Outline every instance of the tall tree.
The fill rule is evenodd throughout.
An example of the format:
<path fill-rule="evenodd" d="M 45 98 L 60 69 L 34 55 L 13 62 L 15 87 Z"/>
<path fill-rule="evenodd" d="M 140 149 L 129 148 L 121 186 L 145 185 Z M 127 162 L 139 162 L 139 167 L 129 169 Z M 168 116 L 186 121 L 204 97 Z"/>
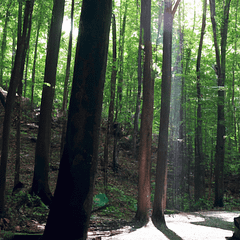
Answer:
<path fill-rule="evenodd" d="M 142 76 L 142 31 L 141 22 L 140 24 L 139 38 L 138 55 L 138 89 L 137 94 L 136 109 L 134 117 L 134 121 L 133 138 L 133 154 L 136 159 L 137 156 L 137 137 L 139 125 L 139 119 L 141 103 L 140 96 L 141 98 L 141 94 Z"/>
<path fill-rule="evenodd" d="M 92 205 L 94 180 L 97 167 L 98 151 L 98 144 L 100 123 L 102 106 L 103 90 L 106 68 L 108 44 L 112 10 L 112 0 L 83 0 L 79 28 L 79 34 L 76 55 L 71 97 L 70 102 L 66 138 L 66 142 L 61 160 L 57 184 L 45 231 L 43 235 L 43 239 L 78 239 L 85 240 L 87 237 L 87 233 Z"/>
<path fill-rule="evenodd" d="M 70 73 L 70 68 L 72 52 L 73 31 L 74 5 L 74 0 L 72 0 L 71 13 L 71 26 L 69 36 L 68 52 L 67 61 L 66 72 L 64 86 L 63 100 L 62 104 L 62 108 L 63 118 L 64 116 L 62 131 L 61 142 L 60 159 L 62 154 L 65 142 L 66 131 L 67 119 L 67 111 L 68 93 L 68 85 Z"/>
<path fill-rule="evenodd" d="M 0 169 L 0 215 L 4 215 L 4 200 L 5 196 L 6 178 L 6 170 L 8 157 L 9 139 L 11 123 L 11 117 L 12 109 L 15 99 L 17 86 L 18 86 L 23 77 L 23 73 L 26 54 L 29 42 L 31 25 L 32 15 L 34 0 L 25 2 L 24 19 L 23 26 L 21 31 L 18 35 L 17 51 L 16 52 L 14 66 L 11 76 L 9 89 L 6 101 L 5 113 L 3 127 L 3 132 L 2 139 L 3 137 L 2 146 L 1 162 Z"/>
<path fill-rule="evenodd" d="M 36 36 L 35 46 L 34 53 L 32 71 L 32 79 L 31 96 L 31 109 L 33 109 L 34 103 L 34 88 L 35 80 L 36 66 L 37 58 L 38 50 L 37 52 L 38 46 L 38 41 L 39 37 L 40 29 L 42 22 L 42 17 L 43 15 L 41 10 L 40 13 L 38 17 L 37 27 Z"/>
<path fill-rule="evenodd" d="M 35 157 L 34 178 L 33 176 L 32 191 L 30 192 L 37 194 L 42 200 L 48 206 L 51 202 L 52 195 L 49 186 L 48 182 L 49 162 L 50 144 L 51 136 L 51 117 L 55 86 L 56 82 L 56 76 L 58 57 L 60 42 L 62 26 L 65 0 L 55 0 L 52 12 L 52 19 L 49 36 L 47 50 L 45 69 L 44 82 L 42 94 L 41 107 L 39 123 L 39 128 L 37 140 L 36 144 Z"/>
<path fill-rule="evenodd" d="M 123 77 L 123 73 L 124 51 L 125 37 L 126 21 L 127 15 L 128 1 L 125 1 L 125 7 L 122 24 L 120 31 L 119 42 L 119 54 L 118 52 L 119 59 L 118 63 L 119 67 L 118 76 L 118 82 L 117 93 L 118 95 L 116 107 L 115 121 L 116 121 L 118 116 L 118 112 L 121 112 L 122 104 L 122 97 Z M 121 11 L 120 13 L 120 19 L 121 17 Z M 121 18 L 120 20 L 120 25 L 121 23 Z M 122 3 L 121 4 L 122 6 Z"/>
<path fill-rule="evenodd" d="M 159 135 L 158 150 L 157 157 L 156 178 L 155 193 L 154 198 L 152 218 L 153 222 L 156 226 L 166 225 L 164 215 L 164 201 L 166 193 L 165 189 L 167 178 L 166 179 L 167 165 L 168 139 L 168 131 L 169 117 L 170 107 L 171 85 L 171 64 L 172 42 L 172 27 L 174 15 L 181 0 L 177 0 L 173 9 L 171 0 L 165 0 L 164 17 L 163 43 L 163 54 L 162 75 L 161 98 L 160 124 Z"/>
<path fill-rule="evenodd" d="M 109 106 L 108 119 L 105 141 L 104 148 L 104 160 L 103 164 L 104 180 L 104 184 L 106 190 L 107 182 L 107 178 L 108 158 L 108 148 L 110 136 L 110 134 L 113 130 L 113 123 L 114 109 L 114 105 L 116 86 L 116 76 L 117 72 L 116 61 L 117 57 L 116 44 L 116 25 L 115 14 L 113 14 L 112 19 L 112 39 L 113 43 L 112 47 L 113 55 L 112 62 L 111 83 L 111 93 Z M 116 159 L 112 161 L 114 162 L 112 163 L 116 163 Z M 115 158 L 115 155 L 113 155 L 113 159 Z M 112 169 L 115 170 L 115 168 Z"/>
<path fill-rule="evenodd" d="M 201 34 L 198 51 L 196 68 L 197 80 L 197 121 L 196 125 L 195 146 L 195 161 L 194 182 L 194 193 L 195 201 L 198 201 L 199 199 L 204 197 L 205 193 L 205 181 L 204 162 L 202 144 L 203 146 L 202 139 L 202 111 L 201 107 L 202 103 L 201 98 L 201 84 L 200 80 L 201 76 L 200 66 L 201 62 L 201 57 L 203 44 L 203 40 L 205 31 L 206 21 L 206 14 L 207 4 L 206 0 L 203 0 L 203 6 L 202 25 Z"/>
<path fill-rule="evenodd" d="M 5 18 L 4 25 L 2 32 L 2 42 L 1 46 L 0 63 L 0 81 L 1 87 L 3 84 L 3 77 L 4 61 L 4 57 L 6 49 L 7 30 L 7 28 L 9 20 L 10 13 L 10 9 L 9 9 L 12 3 L 12 2 L 13 1 L 9 0 L 7 6 Z"/>
<path fill-rule="evenodd" d="M 228 30 L 229 11 L 230 7 L 231 0 L 224 1 L 223 15 L 221 21 L 221 53 L 219 50 L 217 38 L 217 25 L 215 17 L 216 17 L 215 4 L 215 0 L 210 0 L 211 17 L 213 33 L 215 49 L 217 67 L 216 65 L 216 72 L 218 79 L 218 100 L 217 104 L 218 106 L 217 113 L 218 111 L 217 126 L 217 138 L 215 162 L 215 200 L 214 205 L 219 207 L 223 207 L 224 185 L 224 165 L 225 143 L 225 126 L 224 111 L 225 93 L 224 89 L 225 79 L 226 57 L 227 36 Z"/>
<path fill-rule="evenodd" d="M 143 72 L 143 102 L 141 123 L 140 136 L 140 144 L 138 156 L 139 168 L 138 196 L 137 212 L 135 218 L 142 222 L 146 222 L 150 219 L 148 215 L 150 207 L 150 200 L 151 192 L 150 188 L 151 172 L 151 155 L 152 133 L 153 109 L 153 85 L 152 70 L 151 66 L 152 62 L 152 56 L 151 33 L 151 0 L 141 0 L 141 23 L 140 25 L 142 29 L 143 37 L 144 50 L 145 54 Z"/>

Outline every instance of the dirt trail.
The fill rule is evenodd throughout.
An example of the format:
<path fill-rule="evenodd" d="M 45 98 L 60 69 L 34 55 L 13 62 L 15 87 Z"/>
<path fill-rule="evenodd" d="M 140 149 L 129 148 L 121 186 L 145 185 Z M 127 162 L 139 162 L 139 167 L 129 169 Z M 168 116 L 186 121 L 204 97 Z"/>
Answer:
<path fill-rule="evenodd" d="M 174 214 L 165 216 L 166 221 L 168 230 L 163 233 L 156 228 L 151 221 L 144 227 L 137 229 L 126 228 L 125 233 L 117 235 L 110 237 L 102 237 L 101 240 L 151 240 L 155 239 L 168 240 L 168 239 L 173 240 L 177 239 L 180 240 L 223 240 L 227 237 L 232 236 L 234 229 L 233 222 L 233 218 L 240 215 L 239 211 L 235 212 L 219 211 L 201 211 L 203 212 L 184 213 Z"/>

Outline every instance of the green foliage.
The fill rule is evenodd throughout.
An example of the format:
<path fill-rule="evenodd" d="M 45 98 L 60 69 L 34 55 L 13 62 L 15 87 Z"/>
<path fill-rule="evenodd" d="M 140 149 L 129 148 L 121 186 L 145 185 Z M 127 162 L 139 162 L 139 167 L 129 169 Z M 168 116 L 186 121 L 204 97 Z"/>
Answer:
<path fill-rule="evenodd" d="M 108 191 L 116 196 L 118 196 L 119 205 L 125 205 L 126 207 L 127 208 L 133 211 L 136 211 L 137 207 L 137 203 L 136 199 L 132 196 L 125 194 L 126 193 L 122 190 L 114 186 L 110 185 L 108 187 Z"/>
<path fill-rule="evenodd" d="M 101 207 L 105 205 L 109 202 L 109 200 L 105 194 L 104 193 L 100 193 L 96 195 L 93 197 L 93 205 L 96 205 L 97 207 Z"/>
<path fill-rule="evenodd" d="M 194 203 L 192 207 L 193 207 L 194 210 L 208 210 L 212 209 L 213 205 L 213 204 L 212 200 L 208 200 L 208 198 L 206 197 L 202 198 L 201 198 L 196 202 Z"/>
<path fill-rule="evenodd" d="M 10 240 L 14 238 L 14 233 L 10 232 L 6 232 L 5 234 L 4 232 L 3 240 Z"/>

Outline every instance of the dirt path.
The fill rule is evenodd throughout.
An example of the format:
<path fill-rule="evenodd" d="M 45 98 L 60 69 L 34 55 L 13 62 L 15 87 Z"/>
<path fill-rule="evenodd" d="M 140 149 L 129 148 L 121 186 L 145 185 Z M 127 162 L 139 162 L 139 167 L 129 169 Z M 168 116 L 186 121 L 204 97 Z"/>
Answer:
<path fill-rule="evenodd" d="M 201 212 L 187 213 L 182 213 L 170 215 L 166 215 L 165 217 L 168 229 L 167 231 L 161 232 L 155 227 L 151 221 L 144 227 L 137 229 L 133 229 L 130 227 L 125 226 L 125 233 L 113 236 L 105 237 L 102 236 L 101 240 L 151 240 L 155 239 L 168 240 L 168 239 L 173 240 L 177 239 L 180 240 L 223 240 L 227 237 L 232 236 L 234 229 L 233 222 L 233 218 L 239 216 L 240 212 L 214 211 L 205 211 Z"/>

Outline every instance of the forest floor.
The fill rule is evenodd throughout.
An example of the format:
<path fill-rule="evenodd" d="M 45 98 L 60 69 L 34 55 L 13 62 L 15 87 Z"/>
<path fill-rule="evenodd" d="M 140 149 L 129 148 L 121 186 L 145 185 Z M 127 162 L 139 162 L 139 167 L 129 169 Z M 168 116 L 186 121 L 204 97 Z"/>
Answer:
<path fill-rule="evenodd" d="M 221 239 L 225 236 L 231 236 L 233 229 L 233 217 L 238 216 L 240 207 L 233 204 L 240 200 L 231 198 L 232 203 L 230 207 L 221 209 L 225 211 L 218 216 L 212 211 L 210 217 L 207 212 L 198 212 L 186 213 L 173 211 L 166 215 L 166 220 L 169 230 L 162 233 L 154 227 L 151 221 L 145 228 L 132 220 L 136 214 L 137 201 L 138 165 L 132 154 L 131 147 L 130 135 L 126 129 L 122 128 L 122 136 L 119 142 L 118 173 L 112 172 L 112 162 L 110 160 L 108 170 L 108 184 L 106 193 L 103 183 L 103 173 L 101 163 L 103 158 L 103 154 L 105 131 L 106 122 L 102 121 L 102 130 L 100 134 L 99 157 L 99 163 L 94 193 L 95 197 L 89 230 L 89 239 L 114 239 L 209 239 L 201 236 L 212 236 L 211 239 Z M 38 125 L 31 118 L 25 117 L 21 123 L 21 160 L 20 181 L 24 184 L 24 188 L 17 193 L 12 194 L 14 179 L 16 151 L 16 131 L 13 118 L 13 125 L 11 130 L 9 154 L 7 168 L 6 191 L 6 214 L 5 218 L 0 219 L 0 237 L 3 237 L 6 231 L 16 233 L 42 233 L 44 230 L 49 210 L 36 195 L 32 197 L 29 193 L 33 177 L 35 148 L 38 129 Z M 53 194 L 56 184 L 60 159 L 60 147 L 62 127 L 62 122 L 58 119 L 52 120 L 52 133 L 49 172 L 49 185 Z M 157 141 L 157 137 L 155 134 L 153 138 L 152 157 L 152 183 L 154 183 L 155 176 Z M 109 160 L 112 159 L 112 144 L 113 138 L 110 142 Z M 0 113 L 0 127 L 4 116 Z M 230 214 L 227 221 L 225 218 L 226 214 Z M 2 133 L 2 127 L 0 128 L 0 140 Z M 213 238 L 218 235 L 220 238 Z"/>

